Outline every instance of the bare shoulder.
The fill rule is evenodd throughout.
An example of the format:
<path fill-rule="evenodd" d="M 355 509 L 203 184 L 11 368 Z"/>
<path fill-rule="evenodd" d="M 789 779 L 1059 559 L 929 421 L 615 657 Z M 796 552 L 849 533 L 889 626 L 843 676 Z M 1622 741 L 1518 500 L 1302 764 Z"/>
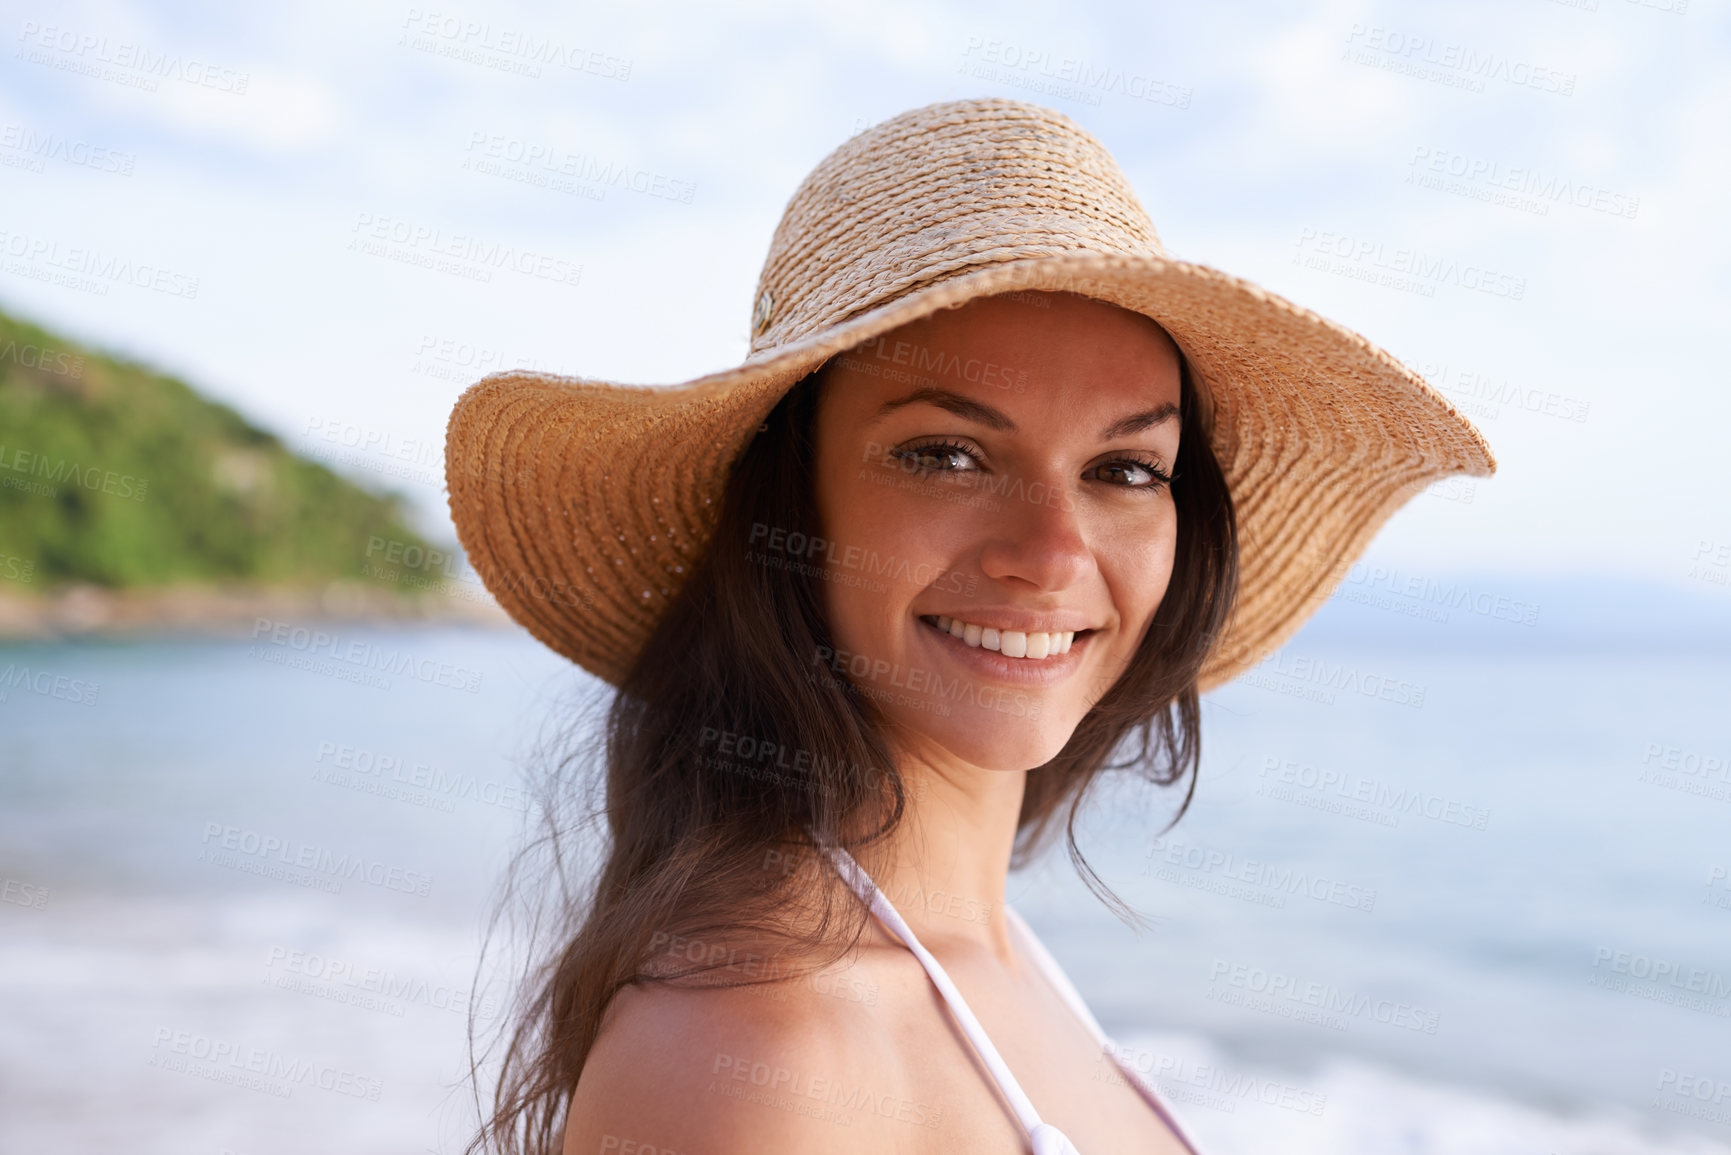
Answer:
<path fill-rule="evenodd" d="M 854 1087 L 897 1082 L 895 1051 L 866 1001 L 836 996 L 832 983 L 849 981 L 845 969 L 829 977 L 830 987 L 807 981 L 742 987 L 698 989 L 657 984 L 623 989 L 615 999 L 571 1099 L 563 1155 L 615 1152 L 675 1155 L 827 1151 L 847 1155 L 878 1150 L 872 1120 L 861 1116 Z"/>

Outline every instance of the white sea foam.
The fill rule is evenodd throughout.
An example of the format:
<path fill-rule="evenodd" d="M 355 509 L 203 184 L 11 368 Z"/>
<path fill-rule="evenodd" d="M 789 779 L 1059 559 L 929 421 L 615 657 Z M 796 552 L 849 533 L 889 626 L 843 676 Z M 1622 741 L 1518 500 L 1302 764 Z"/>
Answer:
<path fill-rule="evenodd" d="M 124 1149 L 138 1155 L 325 1150 L 346 1152 L 460 1151 L 471 1114 L 463 1094 L 451 1094 L 463 1075 L 465 1016 L 473 967 L 472 945 L 461 929 L 338 918 L 291 894 L 279 899 L 240 903 L 66 900 L 32 917 L 9 919 L 0 941 L 0 999 L 6 1008 L 0 1039 L 0 1150 L 81 1154 Z"/>
<path fill-rule="evenodd" d="M 1731 1155 L 1731 1144 L 1679 1130 L 1657 1131 L 1625 1109 L 1607 1109 L 1591 1114 L 1563 1115 L 1529 1103 L 1410 1076 L 1356 1059 L 1328 1059 L 1309 1072 L 1297 1073 L 1238 1060 L 1195 1034 L 1121 1034 L 1119 1043 L 1139 1071 L 1151 1073 L 1178 1117 L 1195 1135 L 1207 1155 L 1393 1155 L 1397 1153 L 1465 1155 Z"/>

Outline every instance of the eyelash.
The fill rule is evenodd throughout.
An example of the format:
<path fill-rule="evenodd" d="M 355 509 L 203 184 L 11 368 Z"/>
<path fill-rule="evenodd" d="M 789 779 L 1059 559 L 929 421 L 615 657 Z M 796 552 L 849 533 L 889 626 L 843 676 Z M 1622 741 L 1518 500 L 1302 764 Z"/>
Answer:
<path fill-rule="evenodd" d="M 898 447 L 890 452 L 889 456 L 898 459 L 915 459 L 924 454 L 947 451 L 958 453 L 979 464 L 980 457 L 966 446 L 954 441 L 942 439 Z M 1163 471 L 1156 461 L 1132 455 L 1115 458 L 1101 464 L 1131 464 L 1148 472 L 1154 479 L 1150 484 L 1135 486 L 1126 485 L 1119 488 L 1157 492 L 1171 484 L 1175 475 Z M 951 472 L 920 466 L 915 466 L 922 472 Z"/>

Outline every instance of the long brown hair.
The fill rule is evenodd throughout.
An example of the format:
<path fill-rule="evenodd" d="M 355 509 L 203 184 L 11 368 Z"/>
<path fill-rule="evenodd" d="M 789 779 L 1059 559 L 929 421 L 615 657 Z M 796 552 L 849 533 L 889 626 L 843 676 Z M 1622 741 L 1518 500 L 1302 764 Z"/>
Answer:
<path fill-rule="evenodd" d="M 533 895 L 530 936 L 553 945 L 541 955 L 532 946 L 502 1029 L 493 1102 L 468 1150 L 553 1155 L 561 1149 L 565 1111 L 614 994 L 630 983 L 786 979 L 846 955 L 866 927 L 866 909 L 814 852 L 813 834 L 845 845 L 873 873 L 874 853 L 902 818 L 909 797 L 872 701 L 820 663 L 832 651 L 818 576 L 807 566 L 768 564 L 751 550 L 753 526 L 824 538 L 813 497 L 814 419 L 824 377 L 821 368 L 788 391 L 733 467 L 710 544 L 611 700 L 592 699 L 593 713 L 558 739 L 567 752 L 540 788 L 539 834 L 514 862 L 506 895 Z M 1176 552 L 1169 588 L 1129 665 L 1051 761 L 1027 774 L 1012 865 L 1023 866 L 1048 843 L 1061 814 L 1069 857 L 1092 890 L 1122 917 L 1135 915 L 1100 882 L 1076 845 L 1075 825 L 1088 788 L 1107 771 L 1133 773 L 1161 786 L 1189 782 L 1173 823 L 1193 798 L 1201 748 L 1197 675 L 1227 621 L 1238 583 L 1237 525 L 1227 485 L 1213 454 L 1188 362 L 1181 356 L 1181 433 L 1171 489 L 1177 512 Z M 605 744 L 599 754 L 571 738 L 585 727 Z M 770 959 L 770 967 L 739 970 L 740 959 Z"/>

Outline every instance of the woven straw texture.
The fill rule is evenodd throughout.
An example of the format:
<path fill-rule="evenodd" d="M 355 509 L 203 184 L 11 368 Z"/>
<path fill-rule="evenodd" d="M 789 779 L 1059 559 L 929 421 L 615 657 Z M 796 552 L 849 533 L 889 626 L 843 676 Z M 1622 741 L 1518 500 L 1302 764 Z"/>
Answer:
<path fill-rule="evenodd" d="M 1386 518 L 1429 484 L 1449 475 L 1490 476 L 1496 463 L 1480 432 L 1422 379 L 1362 337 L 1256 286 L 1211 268 L 1169 258 L 1128 182 L 1104 146 L 1064 115 L 1023 101 L 981 99 L 938 103 L 897 116 L 852 138 L 819 163 L 794 194 L 773 237 L 753 302 L 751 353 L 740 366 L 673 387 L 644 387 L 521 371 L 490 375 L 460 396 L 448 424 L 446 462 L 450 508 L 463 546 L 488 589 L 536 638 L 608 682 L 618 683 L 709 540 L 729 468 L 780 396 L 829 357 L 922 316 L 983 296 L 1019 290 L 1067 290 L 1144 313 L 1171 332 L 1198 376 L 1213 446 L 1233 495 L 1241 527 L 1241 581 L 1238 608 L 1200 680 L 1205 691 L 1248 669 L 1277 649 L 1330 594 Z"/>

